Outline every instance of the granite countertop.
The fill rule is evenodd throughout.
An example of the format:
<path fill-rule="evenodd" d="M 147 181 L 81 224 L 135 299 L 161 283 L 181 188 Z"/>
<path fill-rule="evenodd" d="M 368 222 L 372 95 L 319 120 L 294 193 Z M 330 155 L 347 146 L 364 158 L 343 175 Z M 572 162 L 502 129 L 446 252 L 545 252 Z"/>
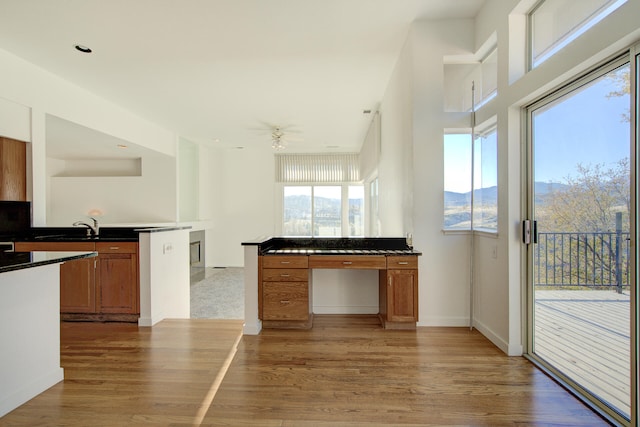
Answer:
<path fill-rule="evenodd" d="M 273 237 L 269 238 L 261 238 L 242 243 L 245 245 L 257 245 L 259 255 L 400 255 L 422 255 L 422 253 L 407 245 L 406 239 L 402 237 L 383 237 L 369 238 L 365 237 L 349 238 L 306 238 L 284 237 Z"/>
<path fill-rule="evenodd" d="M 0 273 L 35 267 L 45 265 L 57 263 L 79 259 L 97 257 L 97 252 L 55 252 L 39 251 L 37 252 L 0 252 Z"/>
<path fill-rule="evenodd" d="M 189 226 L 175 226 L 171 227 L 100 227 L 98 236 L 88 236 L 86 227 L 34 227 L 25 233 L 20 235 L 8 236 L 0 236 L 0 241 L 27 242 L 111 242 L 125 241 L 134 242 L 139 241 L 139 233 L 153 233 L 170 231 L 188 229 L 192 228 Z"/>

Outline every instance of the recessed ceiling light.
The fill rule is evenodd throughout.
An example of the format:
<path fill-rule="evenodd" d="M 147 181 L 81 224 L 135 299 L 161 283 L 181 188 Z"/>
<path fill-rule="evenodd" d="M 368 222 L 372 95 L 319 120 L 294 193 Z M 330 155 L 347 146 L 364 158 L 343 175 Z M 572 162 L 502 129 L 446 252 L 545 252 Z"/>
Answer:
<path fill-rule="evenodd" d="M 92 53 L 92 49 L 83 45 L 78 44 L 74 46 L 76 50 L 77 50 L 83 53 Z"/>
<path fill-rule="evenodd" d="M 128 146 L 123 144 L 117 144 L 118 149 L 119 148 L 124 149 L 128 148 Z"/>

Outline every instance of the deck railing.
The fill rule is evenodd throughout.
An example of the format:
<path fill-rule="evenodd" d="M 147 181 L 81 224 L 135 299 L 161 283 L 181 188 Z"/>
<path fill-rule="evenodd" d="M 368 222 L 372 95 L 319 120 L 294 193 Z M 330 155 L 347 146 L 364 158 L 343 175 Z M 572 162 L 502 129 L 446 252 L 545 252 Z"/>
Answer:
<path fill-rule="evenodd" d="M 615 288 L 619 292 L 629 287 L 630 280 L 629 257 L 629 232 L 615 231 L 617 232 L 544 232 L 538 233 L 534 262 L 535 266 L 534 278 L 536 286 L 563 287 Z"/>

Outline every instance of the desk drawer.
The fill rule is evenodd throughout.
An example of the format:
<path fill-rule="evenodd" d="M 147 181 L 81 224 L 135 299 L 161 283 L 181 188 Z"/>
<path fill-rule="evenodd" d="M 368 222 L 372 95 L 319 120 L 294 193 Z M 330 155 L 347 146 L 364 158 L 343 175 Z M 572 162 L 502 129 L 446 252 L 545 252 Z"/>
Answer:
<path fill-rule="evenodd" d="M 309 316 L 309 289 L 307 283 L 279 282 L 263 282 L 263 320 L 308 320 Z"/>
<path fill-rule="evenodd" d="M 387 259 L 387 269 L 418 269 L 418 263 L 417 256 L 388 256 Z"/>
<path fill-rule="evenodd" d="M 286 268 L 288 269 L 281 268 L 273 269 L 267 268 L 262 269 L 262 277 L 263 281 L 272 282 L 282 281 L 289 282 L 291 281 L 296 282 L 308 282 L 308 269 L 296 268 Z"/>
<path fill-rule="evenodd" d="M 387 268 L 386 257 L 383 255 L 349 255 L 345 256 L 337 255 L 311 255 L 309 258 L 309 268 L 345 269 L 373 269 L 384 270 Z"/>
<path fill-rule="evenodd" d="M 266 269 L 267 268 L 283 268 L 287 269 L 294 268 L 301 268 L 308 269 L 308 256 L 304 255 L 296 256 L 270 256 L 262 256 L 262 267 Z"/>

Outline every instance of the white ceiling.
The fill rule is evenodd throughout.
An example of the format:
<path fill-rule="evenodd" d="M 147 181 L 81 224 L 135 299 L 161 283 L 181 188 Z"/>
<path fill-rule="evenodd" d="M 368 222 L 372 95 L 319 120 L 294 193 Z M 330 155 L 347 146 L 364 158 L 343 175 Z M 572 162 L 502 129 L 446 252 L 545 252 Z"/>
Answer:
<path fill-rule="evenodd" d="M 382 97 L 412 21 L 424 19 L 473 18 L 485 0 L 27 0 L 0 0 L 0 47 L 105 98 L 190 140 L 223 147 L 260 147 L 271 144 L 267 125 L 290 125 L 296 139 L 288 143 L 289 152 L 358 151 L 371 118 L 362 111 L 366 109 L 375 110 Z M 64 133 L 74 130 L 63 121 L 48 132 L 48 154 L 52 155 L 73 137 Z M 84 55 L 73 48 L 76 43 L 90 47 L 94 53 Z M 70 150 L 77 155 L 88 146 L 85 142 Z"/>

